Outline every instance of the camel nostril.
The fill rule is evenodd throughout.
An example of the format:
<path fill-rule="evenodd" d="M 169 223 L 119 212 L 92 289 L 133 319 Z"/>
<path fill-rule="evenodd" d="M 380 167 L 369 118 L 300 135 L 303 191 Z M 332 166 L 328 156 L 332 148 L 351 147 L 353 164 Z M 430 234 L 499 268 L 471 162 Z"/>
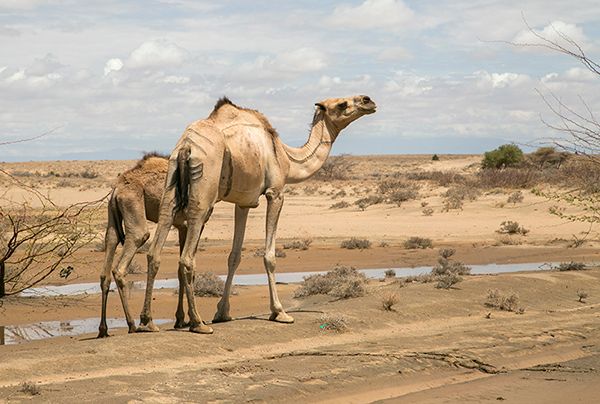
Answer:
<path fill-rule="evenodd" d="M 364 104 L 371 102 L 371 101 L 370 97 L 366 96 L 365 95 L 362 99 L 363 103 L 366 103 Z"/>

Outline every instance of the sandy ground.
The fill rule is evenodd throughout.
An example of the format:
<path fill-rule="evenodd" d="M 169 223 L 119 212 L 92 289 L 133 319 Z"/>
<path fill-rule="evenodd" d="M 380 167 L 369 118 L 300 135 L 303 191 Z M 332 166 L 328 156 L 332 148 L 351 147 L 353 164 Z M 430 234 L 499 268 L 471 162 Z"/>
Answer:
<path fill-rule="evenodd" d="M 371 283 L 366 297 L 339 301 L 323 296 L 293 299 L 294 285 L 278 285 L 283 304 L 296 317 L 295 325 L 268 323 L 268 292 L 266 287 L 237 287 L 238 294 L 232 297 L 233 322 L 215 325 L 215 335 L 205 336 L 173 331 L 169 322 L 160 333 L 126 335 L 124 329 L 111 329 L 112 338 L 95 340 L 95 332 L 77 337 L 62 337 L 0 347 L 0 402 L 37 400 L 51 402 L 74 401 L 237 402 L 246 401 L 269 402 L 293 401 L 316 402 L 544 402 L 593 402 L 600 391 L 600 334 L 597 327 L 600 313 L 600 269 L 575 272 L 545 272 L 490 276 L 471 276 L 451 290 L 437 290 L 430 284 Z M 286 258 L 279 258 L 277 272 L 328 270 L 338 263 L 364 269 L 434 265 L 439 247 L 456 248 L 456 259 L 470 264 L 581 261 L 597 261 L 598 235 L 584 224 L 565 222 L 547 212 L 552 203 L 525 190 L 523 203 L 506 204 L 509 190 L 484 191 L 474 202 L 466 201 L 462 210 L 442 211 L 444 187 L 421 181 L 418 199 L 398 205 L 373 205 L 362 211 L 354 206 L 336 210 L 329 207 L 342 199 L 350 202 L 375 191 L 377 178 L 383 173 L 446 170 L 472 174 L 481 156 L 443 156 L 441 162 L 430 162 L 430 156 L 358 157 L 352 179 L 330 183 L 312 181 L 289 188 L 278 231 L 280 245 L 289 240 L 308 238 L 313 242 L 307 251 L 285 250 Z M 129 167 L 133 162 L 31 162 L 0 165 L 3 170 L 32 174 L 18 177 L 64 204 L 100 198 L 108 193 L 116 175 Z M 0 310 L 0 325 L 22 325 L 51 320 L 69 321 L 100 316 L 99 295 L 64 298 L 4 298 Z M 197 258 L 198 270 L 224 274 L 233 228 L 233 206 L 220 203 L 207 226 Z M 263 244 L 265 203 L 250 214 L 240 273 L 263 273 L 262 259 L 253 252 Z M 49 278 L 46 284 L 97 282 L 104 255 L 94 243 L 77 254 L 74 274 L 69 279 Z M 490 309 L 483 305 L 488 288 L 517 293 L 526 312 L 522 315 Z M 173 319 L 177 296 L 170 289 L 155 292 L 154 318 Z M 175 277 L 178 258 L 175 233 L 170 235 L 158 279 Z M 322 313 L 347 317 L 350 327 L 346 333 L 322 331 Z M 515 220 L 531 231 L 525 236 L 502 236 L 496 232 L 504 220 Z M 402 243 L 411 236 L 431 238 L 434 249 L 407 250 Z M 353 236 L 372 241 L 370 250 L 340 249 L 340 242 Z M 198 298 L 202 317 L 210 321 L 215 310 L 217 298 Z M 381 297 L 392 292 L 400 297 L 393 313 L 381 310 Z M 123 318 L 118 295 L 110 293 L 109 317 Z M 18 386 L 27 380 L 39 386 L 42 394 L 31 397 Z M 141 311 L 142 291 L 130 291 L 133 315 Z M 131 280 L 145 279 L 145 254 L 135 255 L 142 273 L 128 275 Z M 25 195 L 8 187 L 2 195 L 17 201 Z M 97 229 L 100 236 L 106 220 L 104 209 L 97 214 Z M 96 179 L 75 176 L 85 170 L 101 173 Z M 590 296 L 584 304 L 577 301 L 578 289 L 584 289 Z M 575 238 L 587 238 L 580 248 L 569 248 Z M 424 203 L 435 210 L 431 217 L 422 214 Z M 346 197 L 333 197 L 342 189 Z"/>
<path fill-rule="evenodd" d="M 31 396 L 19 391 L 21 382 L 28 381 L 38 384 L 41 393 L 32 399 L 53 402 L 110 400 L 114 402 L 148 401 L 153 402 L 195 401 L 200 402 L 281 402 L 291 400 L 309 402 L 494 402 L 533 403 L 594 402 L 600 392 L 600 334 L 597 326 L 600 313 L 600 269 L 581 272 L 553 272 L 469 277 L 453 290 L 436 290 L 432 284 L 371 283 L 368 294 L 360 298 L 336 301 L 324 296 L 295 299 L 290 297 L 295 285 L 280 285 L 283 303 L 296 318 L 295 325 L 284 325 L 265 321 L 268 304 L 266 287 L 242 288 L 232 301 L 236 321 L 214 325 L 215 334 L 208 336 L 174 331 L 167 324 L 160 333 L 126 335 L 122 329 L 114 330 L 112 338 L 96 340 L 93 334 L 70 338 L 65 337 L 1 347 L 2 365 L 0 369 L 0 401 L 31 401 Z M 525 314 L 503 312 L 484 307 L 485 291 L 490 288 L 518 292 Z M 349 331 L 341 333 L 321 330 L 321 313 L 337 316 L 342 315 L 349 321 Z M 174 294 L 165 292 L 156 294 L 156 317 L 173 318 Z M 71 304 L 65 308 L 39 302 L 28 306 L 30 311 L 48 311 L 65 318 L 73 315 Z M 392 291 L 401 298 L 391 313 L 380 309 L 380 297 Z M 210 318 L 217 299 L 202 298 L 200 302 L 203 316 Z M 577 301 L 576 290 L 584 288 L 591 295 L 584 304 Z M 17 300 L 9 300 L 2 309 L 9 312 L 23 304 Z M 92 313 L 94 304 L 89 297 L 79 302 Z M 117 298 L 112 296 L 111 313 L 118 311 Z M 141 302 L 141 292 L 132 296 L 136 306 Z"/>

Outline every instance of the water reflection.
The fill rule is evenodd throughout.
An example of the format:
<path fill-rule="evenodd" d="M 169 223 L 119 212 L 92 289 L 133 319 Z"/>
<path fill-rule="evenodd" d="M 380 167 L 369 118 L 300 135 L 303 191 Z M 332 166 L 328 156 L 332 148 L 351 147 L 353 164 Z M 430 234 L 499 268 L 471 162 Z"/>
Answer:
<path fill-rule="evenodd" d="M 0 345 L 20 344 L 24 342 L 62 336 L 76 336 L 88 333 L 93 333 L 97 331 L 100 320 L 100 318 L 88 318 L 86 319 L 63 321 L 47 321 L 30 324 L 22 325 L 0 326 Z M 127 327 L 125 319 L 109 318 L 107 322 L 109 329 Z M 174 321 L 169 319 L 158 319 L 154 322 L 159 325 Z"/>
<path fill-rule="evenodd" d="M 92 294 L 102 293 L 98 282 L 84 283 L 56 286 L 47 286 L 28 289 L 22 292 L 20 296 L 29 297 Z M 524 263 L 520 264 L 497 264 L 471 265 L 471 274 L 477 275 L 484 274 L 495 274 L 525 271 L 550 270 L 556 263 Z M 265 273 L 256 274 L 236 275 L 234 279 L 234 284 L 240 286 L 266 285 L 268 280 Z M 315 271 L 313 272 L 301 272 L 279 273 L 275 276 L 279 283 L 299 283 L 307 276 L 315 274 L 324 274 L 326 271 Z M 388 268 L 395 270 L 397 278 L 428 273 L 432 270 L 430 266 L 420 266 L 422 267 L 398 268 Z M 162 288 L 173 289 L 178 288 L 178 281 L 175 277 L 170 279 L 156 280 L 154 286 L 157 290 Z M 387 268 L 381 269 L 365 269 L 359 270 L 369 278 L 375 279 L 384 277 Z M 129 293 L 135 289 L 145 289 L 146 281 L 129 281 L 128 286 Z M 111 290 L 117 290 L 114 281 L 111 285 Z M 221 274 L 221 279 L 225 280 L 226 276 Z"/>

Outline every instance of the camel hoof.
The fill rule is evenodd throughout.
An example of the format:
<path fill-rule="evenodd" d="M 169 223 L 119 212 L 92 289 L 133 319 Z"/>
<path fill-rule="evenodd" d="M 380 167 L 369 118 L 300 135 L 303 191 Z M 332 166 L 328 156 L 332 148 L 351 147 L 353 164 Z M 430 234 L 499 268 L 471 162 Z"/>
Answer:
<path fill-rule="evenodd" d="M 280 312 L 278 313 L 272 313 L 269 319 L 271 321 L 273 321 L 281 323 L 285 323 L 289 324 L 294 323 L 294 318 L 284 312 Z"/>
<path fill-rule="evenodd" d="M 174 325 L 175 330 L 176 329 L 179 329 L 186 328 L 190 326 L 190 323 L 182 320 L 177 320 Z"/>
<path fill-rule="evenodd" d="M 147 324 L 139 324 L 141 325 L 137 327 L 136 332 L 140 333 L 151 332 L 159 332 L 159 328 L 151 322 Z"/>
<path fill-rule="evenodd" d="M 194 333 L 203 334 L 211 334 L 214 332 L 212 328 L 211 327 L 203 323 L 196 326 L 191 326 L 189 330 Z"/>
<path fill-rule="evenodd" d="M 134 325 L 130 325 L 129 328 L 128 333 L 136 333 L 138 330 L 136 326 Z"/>
<path fill-rule="evenodd" d="M 108 330 L 102 330 L 98 332 L 97 339 L 104 338 L 106 338 L 110 336 L 107 331 Z"/>
<path fill-rule="evenodd" d="M 220 315 L 218 312 L 214 317 L 212 321 L 213 323 L 217 323 L 224 322 L 232 321 L 232 317 L 228 315 Z"/>

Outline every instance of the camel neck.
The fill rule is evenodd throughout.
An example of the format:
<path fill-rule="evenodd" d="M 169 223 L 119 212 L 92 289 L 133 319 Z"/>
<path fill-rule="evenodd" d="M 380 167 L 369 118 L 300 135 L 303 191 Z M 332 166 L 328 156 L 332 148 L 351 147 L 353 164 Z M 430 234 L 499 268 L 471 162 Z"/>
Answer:
<path fill-rule="evenodd" d="M 284 145 L 286 153 L 290 162 L 290 169 L 286 179 L 286 183 L 295 183 L 303 181 L 309 178 L 317 172 L 325 162 L 330 152 L 333 142 L 339 132 L 333 125 L 325 120 L 321 113 L 313 122 L 309 138 L 305 145 L 299 148 L 292 147 Z"/>

